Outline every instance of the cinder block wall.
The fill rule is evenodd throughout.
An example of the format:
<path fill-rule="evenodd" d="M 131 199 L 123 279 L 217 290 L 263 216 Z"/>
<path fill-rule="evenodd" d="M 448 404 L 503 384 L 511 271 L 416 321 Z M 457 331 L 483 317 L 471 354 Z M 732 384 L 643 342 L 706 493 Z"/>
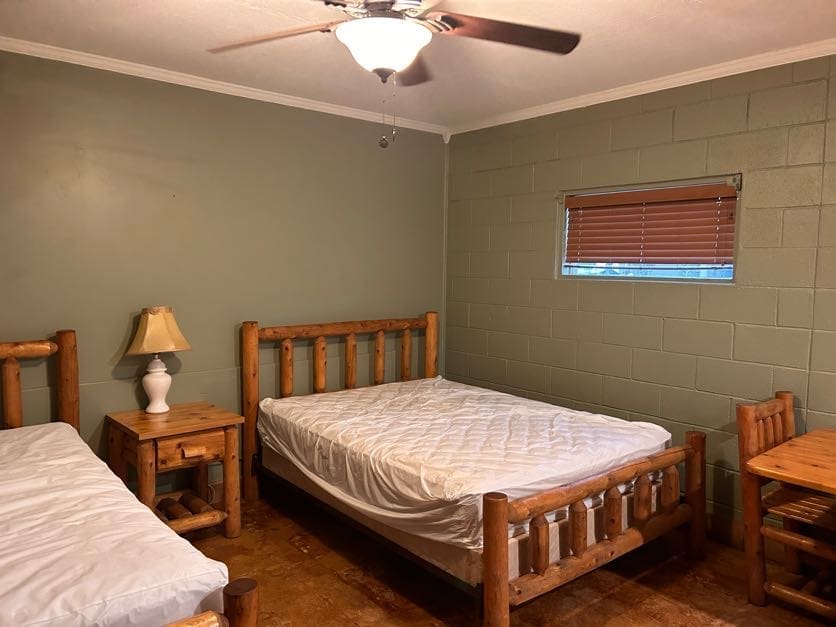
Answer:
<path fill-rule="evenodd" d="M 739 510 L 737 445 L 733 406 L 742 400 L 767 398 L 779 388 L 796 392 L 799 430 L 836 425 L 836 57 L 832 57 L 787 65 L 459 135 L 451 141 L 446 372 L 450 378 L 580 409 L 662 424 L 679 440 L 693 426 L 708 431 L 709 493 L 711 511 L 728 516 Z M 558 271 L 563 213 L 559 201 L 562 191 L 602 186 L 651 182 L 743 172 L 742 207 L 738 217 L 735 284 L 560 279 Z"/>

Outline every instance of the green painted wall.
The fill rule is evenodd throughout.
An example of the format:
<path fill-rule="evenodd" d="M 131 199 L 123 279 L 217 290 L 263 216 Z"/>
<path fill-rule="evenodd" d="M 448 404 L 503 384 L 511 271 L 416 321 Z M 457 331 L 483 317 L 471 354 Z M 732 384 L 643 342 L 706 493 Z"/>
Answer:
<path fill-rule="evenodd" d="M 783 388 L 796 391 L 798 428 L 836 427 L 836 57 L 832 57 L 781 66 L 455 136 L 451 142 L 446 373 L 451 377 L 572 407 L 661 424 L 679 441 L 688 427 L 708 430 L 709 496 L 713 508 L 727 514 L 739 507 L 737 440 L 733 406 L 741 400 L 760 400 Z M 556 273 L 564 216 L 560 202 L 564 191 L 602 186 L 645 183 L 739 172 L 743 174 L 737 243 L 737 267 L 735 285 L 560 278 Z"/>
<path fill-rule="evenodd" d="M 169 402 L 206 400 L 232 408 L 238 408 L 238 327 L 247 318 L 271 324 L 410 315 L 442 306 L 444 146 L 440 136 L 403 130 L 396 146 L 384 151 L 377 148 L 378 125 L 2 52 L 0 56 L 0 232 L 0 341 L 43 337 L 60 328 L 75 328 L 79 335 L 82 435 L 98 448 L 105 412 L 136 407 L 144 401 L 138 383 L 146 358 L 122 358 L 140 308 L 151 305 L 170 304 L 193 350 L 166 359 L 175 376 Z M 26 422 L 36 422 L 50 413 L 44 364 L 28 363 L 23 372 Z M 263 379 L 266 393 L 274 391 L 269 367 Z M 298 351 L 298 372 L 305 373 L 304 352 Z M 275 357 L 265 350 L 263 360 L 270 363 Z"/>

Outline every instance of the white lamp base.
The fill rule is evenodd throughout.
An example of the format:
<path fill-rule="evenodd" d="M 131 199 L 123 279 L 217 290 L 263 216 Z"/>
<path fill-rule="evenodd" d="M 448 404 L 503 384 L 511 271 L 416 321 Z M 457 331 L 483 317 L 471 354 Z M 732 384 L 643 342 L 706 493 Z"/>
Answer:
<path fill-rule="evenodd" d="M 147 369 L 147 373 L 142 379 L 142 384 L 148 398 L 149 403 L 145 410 L 148 414 L 155 414 L 164 413 L 169 411 L 169 407 L 166 402 L 166 397 L 171 385 L 171 376 L 167 373 L 167 369 L 163 361 L 158 356 L 154 354 L 154 358 L 149 363 Z"/>

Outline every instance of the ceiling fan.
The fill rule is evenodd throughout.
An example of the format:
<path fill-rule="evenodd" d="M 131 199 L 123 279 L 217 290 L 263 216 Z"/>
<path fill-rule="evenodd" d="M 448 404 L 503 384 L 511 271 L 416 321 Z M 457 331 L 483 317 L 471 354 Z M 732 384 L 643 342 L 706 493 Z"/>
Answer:
<path fill-rule="evenodd" d="M 433 34 L 459 36 L 503 43 L 560 54 L 569 54 L 578 44 L 581 38 L 578 34 L 512 23 L 432 9 L 437 2 L 424 2 L 423 8 L 421 0 L 317 0 L 341 10 L 347 15 L 340 19 L 261 35 L 211 48 L 209 52 L 220 53 L 313 32 L 334 32 L 336 36 L 349 50 L 357 63 L 367 70 L 376 73 L 384 83 L 394 73 L 398 73 L 398 83 L 402 85 L 414 85 L 430 80 L 430 73 L 418 53 L 430 42 Z"/>

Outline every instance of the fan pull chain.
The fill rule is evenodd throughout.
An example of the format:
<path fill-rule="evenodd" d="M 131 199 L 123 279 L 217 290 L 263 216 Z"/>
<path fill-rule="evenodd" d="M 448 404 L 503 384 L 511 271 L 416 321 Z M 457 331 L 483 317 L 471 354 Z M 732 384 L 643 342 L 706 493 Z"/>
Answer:
<path fill-rule="evenodd" d="M 396 80 L 392 80 L 392 93 L 391 97 L 393 102 L 392 109 L 392 143 L 394 143 L 396 139 L 397 132 L 396 119 Z"/>
<path fill-rule="evenodd" d="M 379 147 L 383 149 L 387 148 L 390 143 L 395 143 L 398 131 L 397 129 L 396 110 L 395 104 L 396 100 L 396 93 L 395 88 L 396 84 L 396 80 L 392 80 L 392 87 L 391 97 L 392 103 L 392 116 L 391 139 L 388 138 L 386 134 L 387 123 L 386 118 L 386 106 L 387 100 L 385 96 L 382 100 L 382 123 L 384 130 L 378 142 Z"/>
<path fill-rule="evenodd" d="M 386 135 L 386 116 L 385 112 L 386 108 L 386 98 L 384 93 L 381 109 L 382 109 L 382 117 L 381 121 L 384 130 L 378 142 L 378 146 L 382 149 L 386 149 L 389 145 L 389 141 Z M 384 85 L 384 91 L 385 89 L 385 83 Z"/>

